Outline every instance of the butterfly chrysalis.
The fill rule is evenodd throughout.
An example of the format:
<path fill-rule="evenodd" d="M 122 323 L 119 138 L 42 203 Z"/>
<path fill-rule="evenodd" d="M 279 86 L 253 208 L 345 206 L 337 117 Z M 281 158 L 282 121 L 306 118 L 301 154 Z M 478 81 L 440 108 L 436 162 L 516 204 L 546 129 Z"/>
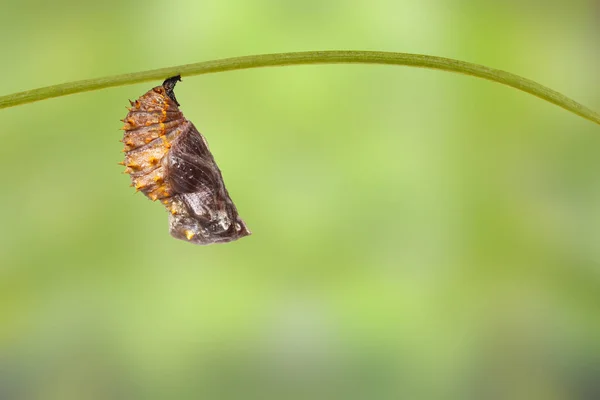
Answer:
<path fill-rule="evenodd" d="M 125 156 L 125 172 L 131 176 L 132 185 L 153 201 L 158 200 L 165 206 L 169 213 L 170 234 L 176 238 L 202 245 L 232 241 L 251 234 L 243 220 L 238 216 L 238 212 L 225 187 L 221 173 L 209 149 L 205 139 L 191 122 L 187 120 L 181 112 L 174 93 L 174 88 L 181 76 L 175 76 L 165 80 L 163 84 L 152 89 L 133 102 L 125 119 L 123 143 Z"/>

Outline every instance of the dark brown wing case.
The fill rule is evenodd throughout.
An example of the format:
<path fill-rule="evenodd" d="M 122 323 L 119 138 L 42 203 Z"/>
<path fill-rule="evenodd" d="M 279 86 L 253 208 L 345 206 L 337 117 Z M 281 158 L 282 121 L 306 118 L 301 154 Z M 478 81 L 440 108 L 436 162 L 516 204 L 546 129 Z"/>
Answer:
<path fill-rule="evenodd" d="M 170 234 L 176 238 L 202 245 L 232 241 L 251 234 L 241 218 L 225 187 L 221 173 L 209 150 L 207 142 L 191 122 L 186 119 L 180 111 L 173 90 L 180 76 L 166 79 L 162 86 L 155 87 L 132 103 L 125 120 L 123 142 L 124 146 L 126 173 L 130 174 L 133 186 L 153 201 L 160 200 L 169 212 Z"/>

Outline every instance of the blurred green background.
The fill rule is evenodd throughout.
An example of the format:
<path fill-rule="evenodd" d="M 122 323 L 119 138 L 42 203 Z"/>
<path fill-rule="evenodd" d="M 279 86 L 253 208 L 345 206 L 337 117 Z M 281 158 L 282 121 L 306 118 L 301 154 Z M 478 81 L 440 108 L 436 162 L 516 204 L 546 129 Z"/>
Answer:
<path fill-rule="evenodd" d="M 199 247 L 169 237 L 166 210 L 128 188 L 129 177 L 121 174 L 121 121 L 127 104 L 161 81 L 69 96 L 2 110 L 0 161 L 3 188 L 0 203 L 0 399 L 333 399 L 600 399 L 600 127 L 531 96 L 487 81 L 435 71 L 386 66 L 326 65 L 262 69 L 183 78 L 176 91 L 184 113 L 208 139 L 232 197 L 254 235 L 234 243 Z M 235 56 L 286 51 L 345 49 L 416 52 L 460 59 L 514 72 L 549 86 L 600 111 L 600 5 L 595 0 L 481 2 L 461 0 L 389 1 L 143 1 L 2 1 L 0 15 L 0 95 L 70 81 Z"/>

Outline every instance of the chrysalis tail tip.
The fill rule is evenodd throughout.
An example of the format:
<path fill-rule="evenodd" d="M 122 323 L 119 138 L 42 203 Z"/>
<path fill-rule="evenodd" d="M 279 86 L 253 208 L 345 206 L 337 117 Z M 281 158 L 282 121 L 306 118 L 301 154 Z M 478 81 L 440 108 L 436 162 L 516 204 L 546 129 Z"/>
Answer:
<path fill-rule="evenodd" d="M 165 80 L 162 85 L 167 91 L 169 90 L 173 90 L 176 84 L 181 81 L 181 75 L 175 75 L 177 76 L 170 77 Z"/>
<path fill-rule="evenodd" d="M 162 85 L 164 88 L 169 98 L 174 101 L 177 106 L 181 106 L 180 105 L 176 99 L 174 92 L 174 89 L 177 82 L 181 81 L 181 77 L 180 75 L 176 75 L 165 80 Z"/>

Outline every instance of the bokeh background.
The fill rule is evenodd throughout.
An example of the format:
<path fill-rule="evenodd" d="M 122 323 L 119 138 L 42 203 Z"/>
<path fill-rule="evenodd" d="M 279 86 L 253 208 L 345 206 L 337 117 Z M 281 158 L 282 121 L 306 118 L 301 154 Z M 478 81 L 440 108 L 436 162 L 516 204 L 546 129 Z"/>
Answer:
<path fill-rule="evenodd" d="M 391 66 L 325 65 L 262 69 L 183 78 L 176 91 L 184 113 L 208 139 L 230 193 L 253 235 L 231 244 L 199 247 L 169 237 L 166 211 L 129 188 L 129 177 L 121 174 L 120 119 L 126 115 L 125 105 L 161 81 L 69 96 L 2 110 L 0 157 L 2 188 L 0 199 L 0 399 L 400 399 L 600 399 L 600 127 L 524 93 L 489 82 L 443 72 Z M 381 0 L 359 1 L 114 1 L 2 1 L 0 14 L 0 95 L 70 81 L 235 56 L 286 51 L 349 49 L 414 52 L 449 57 L 504 69 L 541 82 L 600 111 L 600 4 L 593 0 L 551 1 Z"/>

